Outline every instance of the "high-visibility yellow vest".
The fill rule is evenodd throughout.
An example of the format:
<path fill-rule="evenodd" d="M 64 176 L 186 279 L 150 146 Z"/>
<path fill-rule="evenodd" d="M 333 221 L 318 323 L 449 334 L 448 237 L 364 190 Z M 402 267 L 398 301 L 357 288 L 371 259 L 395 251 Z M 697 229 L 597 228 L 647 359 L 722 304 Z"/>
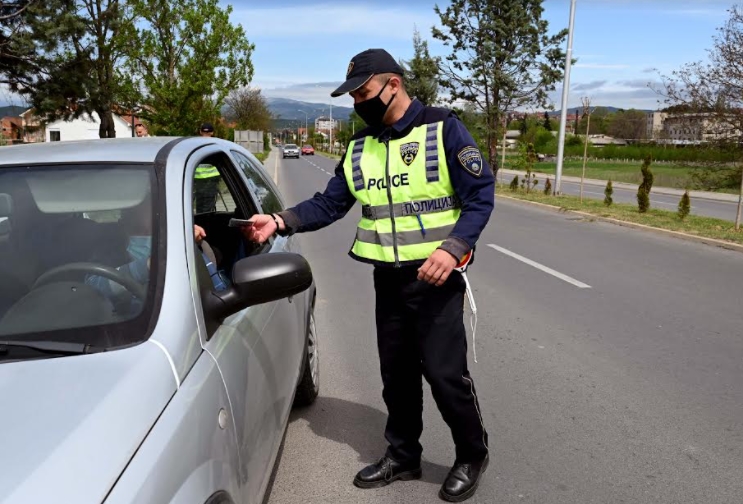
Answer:
<path fill-rule="evenodd" d="M 461 213 L 460 206 L 450 179 L 443 142 L 443 121 L 415 127 L 405 138 L 381 142 L 370 136 L 352 141 L 349 145 L 343 167 L 348 187 L 362 206 L 362 215 L 351 252 L 352 256 L 364 262 L 402 264 L 407 262 L 425 260 L 449 236 Z"/>
<path fill-rule="evenodd" d="M 196 168 L 194 178 L 197 179 L 204 179 L 208 178 L 219 177 L 220 175 L 218 170 L 215 166 L 207 164 L 201 164 Z"/>

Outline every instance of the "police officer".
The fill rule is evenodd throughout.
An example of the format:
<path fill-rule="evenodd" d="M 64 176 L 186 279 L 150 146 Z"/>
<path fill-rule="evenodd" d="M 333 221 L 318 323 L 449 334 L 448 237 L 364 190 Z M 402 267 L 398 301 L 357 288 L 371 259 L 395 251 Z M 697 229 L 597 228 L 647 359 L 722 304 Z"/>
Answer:
<path fill-rule="evenodd" d="M 217 198 L 219 191 L 219 184 L 220 176 L 219 172 L 215 166 L 208 164 L 203 164 L 196 167 L 194 178 L 194 195 L 195 199 L 194 203 L 195 211 L 197 214 L 215 211 Z M 210 122 L 204 122 L 199 129 L 199 135 L 203 137 L 213 137 L 214 133 L 214 127 Z"/>
<path fill-rule="evenodd" d="M 466 335 L 463 320 L 465 281 L 455 267 L 474 247 L 494 207 L 494 176 L 467 130 L 451 110 L 427 107 L 406 94 L 402 67 L 383 49 L 369 49 L 355 56 L 349 64 L 345 81 L 331 96 L 350 93 L 354 100 L 354 109 L 369 126 L 354 135 L 325 192 L 278 214 L 253 216 L 254 226 L 243 229 L 249 239 L 262 243 L 276 232 L 284 235 L 317 230 L 343 217 L 358 200 L 362 206 L 362 214 L 350 254 L 356 260 L 374 265 L 377 334 L 384 398 L 389 413 L 385 433 L 389 445 L 385 455 L 376 463 L 363 468 L 353 480 L 357 488 L 377 488 L 395 481 L 421 477 L 422 376 L 428 381 L 439 410 L 451 430 L 456 448 L 456 460 L 438 494 L 444 500 L 458 502 L 471 498 L 488 463 L 488 439 L 466 357 Z"/>

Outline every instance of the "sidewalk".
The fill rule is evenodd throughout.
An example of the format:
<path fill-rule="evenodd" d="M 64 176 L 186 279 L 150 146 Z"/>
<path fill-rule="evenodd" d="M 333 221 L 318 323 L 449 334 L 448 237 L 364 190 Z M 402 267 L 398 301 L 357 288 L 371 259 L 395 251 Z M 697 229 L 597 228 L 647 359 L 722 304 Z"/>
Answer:
<path fill-rule="evenodd" d="M 269 154 L 263 164 L 267 173 L 278 186 L 278 173 L 279 149 L 272 145 Z"/>
<path fill-rule="evenodd" d="M 714 201 L 738 202 L 738 195 L 732 194 L 708 192 L 709 191 L 690 191 L 690 197 L 693 199 L 702 199 Z M 516 171 L 516 170 L 501 169 L 498 171 L 499 177 L 499 182 L 505 184 L 509 184 L 514 175 L 525 176 L 525 172 Z M 683 196 L 684 190 L 672 188 L 652 186 L 652 193 L 679 196 Z M 622 189 L 636 191 L 639 185 L 620 182 L 613 182 L 612 186 L 616 189 Z M 583 184 L 595 186 L 605 187 L 608 181 L 604 180 L 591 179 L 585 178 Z M 554 186 L 555 175 L 534 172 L 539 180 L 550 178 Z M 562 182 L 580 183 L 580 177 L 562 176 Z M 509 176 L 507 180 L 505 176 Z"/>

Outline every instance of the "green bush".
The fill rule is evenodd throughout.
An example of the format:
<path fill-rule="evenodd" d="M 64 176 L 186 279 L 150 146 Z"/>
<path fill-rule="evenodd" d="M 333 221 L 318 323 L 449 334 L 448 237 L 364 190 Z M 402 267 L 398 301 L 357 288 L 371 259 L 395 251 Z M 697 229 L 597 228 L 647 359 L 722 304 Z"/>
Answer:
<path fill-rule="evenodd" d="M 512 192 L 516 192 L 518 190 L 519 184 L 519 179 L 518 175 L 515 175 L 509 186 Z"/>
<path fill-rule="evenodd" d="M 683 220 L 689 215 L 691 206 L 690 201 L 690 197 L 687 189 L 682 196 L 678 206 L 678 215 L 681 220 Z"/>
<path fill-rule="evenodd" d="M 543 193 L 546 195 L 551 195 L 552 191 L 552 186 L 551 181 L 548 177 L 545 182 L 545 189 L 544 187 Z"/>
<path fill-rule="evenodd" d="M 613 201 L 612 194 L 613 196 L 613 188 L 612 181 L 609 179 L 607 182 L 606 187 L 604 193 L 605 194 L 604 203 L 607 207 L 612 205 Z"/>
<path fill-rule="evenodd" d="M 643 180 L 638 189 L 637 198 L 639 210 L 640 213 L 645 213 L 650 207 L 650 200 L 649 196 L 652 188 L 654 178 L 651 169 L 650 171 L 651 158 L 649 154 L 645 158 L 641 169 Z"/>

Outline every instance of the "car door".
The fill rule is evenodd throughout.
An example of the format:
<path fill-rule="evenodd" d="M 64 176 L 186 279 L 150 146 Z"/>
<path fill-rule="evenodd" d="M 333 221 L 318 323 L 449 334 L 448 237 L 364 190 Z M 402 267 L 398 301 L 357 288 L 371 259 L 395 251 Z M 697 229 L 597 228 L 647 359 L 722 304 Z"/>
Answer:
<path fill-rule="evenodd" d="M 222 320 L 212 320 L 202 312 L 200 330 L 204 348 L 213 356 L 221 371 L 230 402 L 240 458 L 242 492 L 243 502 L 258 502 L 267 484 L 288 416 L 293 384 L 289 385 L 286 375 L 293 375 L 295 381 L 298 372 L 286 367 L 287 360 L 299 360 L 301 352 L 295 342 L 299 328 L 295 318 L 287 315 L 288 300 L 284 299 L 247 308 Z M 238 229 L 228 227 L 229 217 L 246 218 L 261 210 L 244 179 L 227 154 L 221 152 L 196 155 L 190 163 L 192 175 L 197 166 L 214 166 L 220 174 L 210 187 L 219 187 L 212 206 L 203 204 L 203 195 L 194 194 L 203 184 L 192 178 L 186 185 L 191 196 L 187 198 L 187 215 L 193 214 L 193 201 L 200 201 L 201 212 L 193 216 L 193 223 L 201 225 L 206 229 L 206 241 L 214 244 L 215 256 L 222 257 L 218 265 L 228 277 L 232 266 L 241 257 L 269 253 L 274 249 L 274 242 L 260 247 L 245 241 Z M 197 279 L 200 293 L 213 287 L 201 253 L 196 247 L 192 257 L 200 273 Z"/>
<path fill-rule="evenodd" d="M 285 370 L 292 371 L 281 374 L 278 378 L 281 390 L 286 391 L 290 396 L 283 404 L 284 409 L 282 416 L 288 416 L 291 405 L 291 400 L 298 377 L 298 370 L 304 355 L 309 309 L 309 297 L 304 294 L 283 299 L 277 307 L 277 316 L 281 318 L 292 318 L 298 329 L 290 335 L 278 334 L 269 337 L 281 340 L 283 349 L 280 364 Z M 275 183 L 268 177 L 262 164 L 253 156 L 247 152 L 236 149 L 231 149 L 231 154 L 259 208 L 262 213 L 269 214 L 280 212 L 285 208 L 285 203 Z M 271 252 L 290 252 L 301 253 L 295 237 L 282 237 L 277 235 L 271 239 Z"/>

